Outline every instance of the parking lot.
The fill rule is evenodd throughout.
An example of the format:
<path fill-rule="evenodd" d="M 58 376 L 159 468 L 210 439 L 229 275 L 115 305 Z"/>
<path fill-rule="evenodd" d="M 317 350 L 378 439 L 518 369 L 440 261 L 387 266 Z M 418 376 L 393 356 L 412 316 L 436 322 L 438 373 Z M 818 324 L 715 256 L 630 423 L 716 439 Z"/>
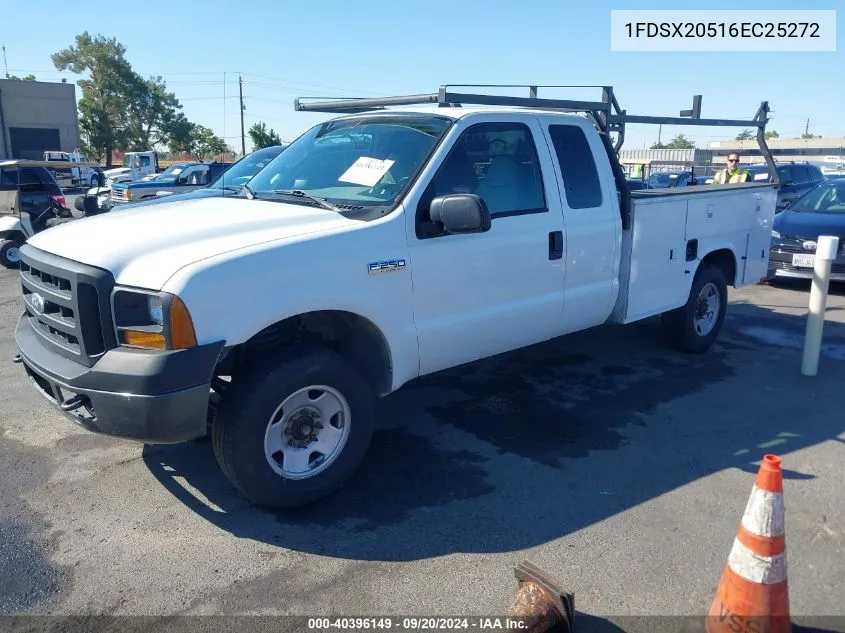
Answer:
<path fill-rule="evenodd" d="M 343 491 L 301 512 L 271 513 L 248 506 L 217 470 L 209 441 L 156 448 L 89 434 L 50 409 L 12 362 L 2 364 L 3 404 L 0 417 L 0 613 L 197 614 L 504 614 L 515 589 L 512 566 L 527 557 L 572 589 L 583 623 L 630 615 L 694 615 L 708 610 L 763 453 L 774 452 L 784 457 L 787 540 L 792 614 L 845 615 L 845 424 L 842 416 L 845 357 L 845 295 L 831 296 L 819 377 L 799 375 L 807 286 L 801 284 L 734 291 L 721 341 L 705 356 L 683 356 L 662 346 L 654 323 L 599 328 L 420 379 L 382 401 L 379 429 L 364 467 Z M 0 271 L 0 348 L 5 359 L 14 354 L 13 332 L 21 304 L 15 271 Z"/>

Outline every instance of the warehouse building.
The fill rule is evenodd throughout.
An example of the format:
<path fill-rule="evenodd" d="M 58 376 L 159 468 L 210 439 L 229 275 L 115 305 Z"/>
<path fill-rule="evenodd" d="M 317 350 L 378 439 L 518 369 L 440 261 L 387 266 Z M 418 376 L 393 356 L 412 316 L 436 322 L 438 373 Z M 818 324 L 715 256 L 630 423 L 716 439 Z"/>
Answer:
<path fill-rule="evenodd" d="M 845 158 L 845 138 L 837 138 L 792 139 L 778 138 L 768 139 L 767 144 L 771 151 L 774 159 L 779 162 L 792 161 L 805 161 L 818 163 Z M 756 139 L 743 141 L 731 140 L 717 141 L 709 143 L 715 162 L 722 163 L 730 152 L 737 151 L 741 153 L 744 163 L 764 163 Z"/>
<path fill-rule="evenodd" d="M 43 159 L 43 153 L 50 150 L 73 151 L 79 146 L 79 137 L 75 86 L 71 83 L 61 83 L 0 79 L 0 147 L 0 159 L 16 158 L 25 159 Z"/>

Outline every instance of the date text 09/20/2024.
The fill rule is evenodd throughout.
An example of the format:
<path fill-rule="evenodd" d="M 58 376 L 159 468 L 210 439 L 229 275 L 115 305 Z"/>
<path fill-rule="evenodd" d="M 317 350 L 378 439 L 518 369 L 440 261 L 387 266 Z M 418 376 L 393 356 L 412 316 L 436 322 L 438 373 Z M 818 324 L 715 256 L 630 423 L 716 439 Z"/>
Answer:
<path fill-rule="evenodd" d="M 341 630 L 361 631 L 366 630 L 399 631 L 444 630 L 474 630 L 491 631 L 522 630 L 527 628 L 527 623 L 517 618 L 501 617 L 475 617 L 471 618 L 463 617 L 404 617 L 400 618 L 380 617 L 351 617 L 347 618 L 308 618 L 308 630 L 315 633 L 324 631 Z"/>

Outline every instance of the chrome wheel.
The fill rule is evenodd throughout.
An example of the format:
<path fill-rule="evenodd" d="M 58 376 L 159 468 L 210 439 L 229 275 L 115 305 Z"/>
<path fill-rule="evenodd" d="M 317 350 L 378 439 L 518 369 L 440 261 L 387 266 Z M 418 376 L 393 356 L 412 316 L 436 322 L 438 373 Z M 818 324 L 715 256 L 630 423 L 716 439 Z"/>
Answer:
<path fill-rule="evenodd" d="M 708 282 L 702 287 L 700 292 L 696 301 L 694 319 L 694 329 L 699 336 L 706 336 L 712 331 L 716 324 L 720 309 L 720 295 L 718 289 L 714 283 Z"/>
<path fill-rule="evenodd" d="M 351 417 L 349 404 L 339 391 L 324 385 L 312 385 L 299 390 L 287 397 L 271 416 L 266 429 L 264 444 L 266 458 L 273 471 L 287 479 L 300 480 L 315 476 L 330 466 L 342 452 L 349 436 Z"/>

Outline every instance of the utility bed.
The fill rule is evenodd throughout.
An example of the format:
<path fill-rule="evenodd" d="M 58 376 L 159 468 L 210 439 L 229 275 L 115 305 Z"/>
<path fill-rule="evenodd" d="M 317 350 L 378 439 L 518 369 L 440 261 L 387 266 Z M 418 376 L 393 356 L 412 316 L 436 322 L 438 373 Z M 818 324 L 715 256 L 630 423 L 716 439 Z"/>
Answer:
<path fill-rule="evenodd" d="M 628 323 L 659 314 L 678 307 L 688 291 L 690 276 L 694 274 L 700 259 L 699 255 L 726 249 L 742 256 L 736 262 L 734 278 L 726 280 L 736 287 L 755 284 L 765 275 L 777 196 L 775 184 L 740 184 L 716 188 L 709 185 L 651 191 L 647 190 L 632 192 L 627 206 L 631 226 L 623 231 L 618 296 L 610 322 Z"/>

